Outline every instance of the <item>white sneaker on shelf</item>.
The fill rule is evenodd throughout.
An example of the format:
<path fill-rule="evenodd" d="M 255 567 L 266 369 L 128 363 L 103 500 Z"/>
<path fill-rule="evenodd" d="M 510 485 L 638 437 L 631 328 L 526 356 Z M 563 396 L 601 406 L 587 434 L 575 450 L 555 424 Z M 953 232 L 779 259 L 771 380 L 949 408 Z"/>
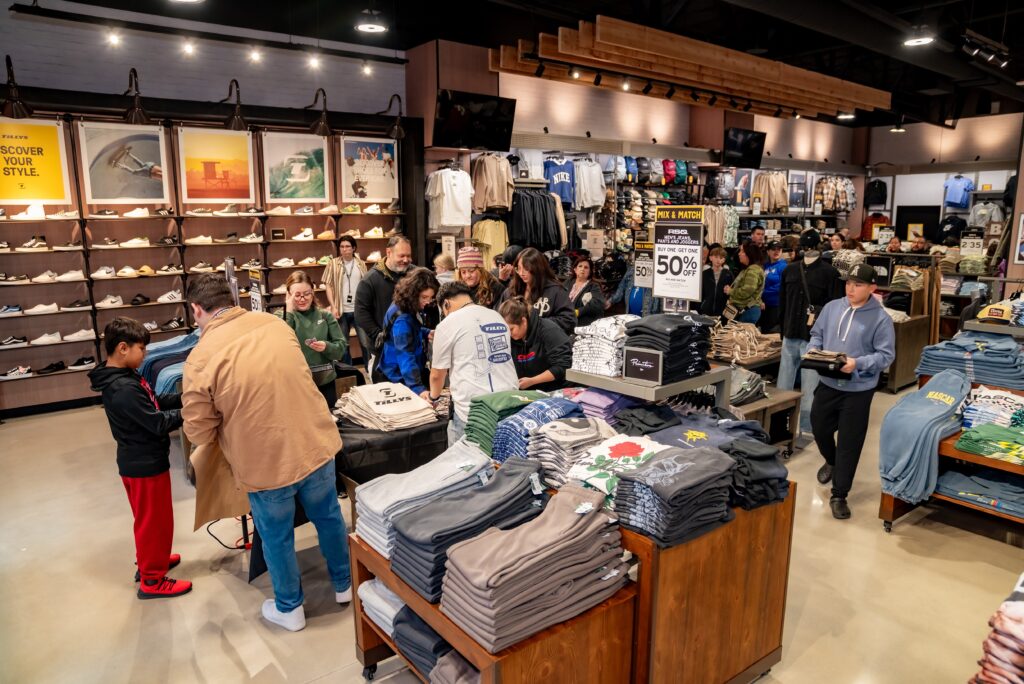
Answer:
<path fill-rule="evenodd" d="M 384 238 L 384 233 L 383 228 L 378 226 L 366 231 L 363 235 L 363 237 L 372 239 L 379 238 Z"/>
<path fill-rule="evenodd" d="M 14 220 L 46 220 L 45 212 L 42 204 L 31 204 L 22 212 L 15 214 L 11 217 Z"/>
<path fill-rule="evenodd" d="M 317 265 L 317 259 L 313 257 L 307 257 L 298 262 L 296 266 L 308 266 Z"/>
<path fill-rule="evenodd" d="M 29 345 L 35 346 L 55 344 L 61 342 L 62 338 L 60 332 L 53 332 L 55 333 L 44 334 L 37 338 L 30 341 Z"/>
<path fill-rule="evenodd" d="M 267 216 L 290 216 L 292 213 L 290 206 L 277 206 L 269 209 L 265 212 Z"/>
<path fill-rule="evenodd" d="M 302 229 L 302 231 L 291 239 L 297 241 L 306 241 L 314 239 L 312 228 L 307 227 L 307 228 Z"/>
<path fill-rule="evenodd" d="M 239 206 L 236 204 L 230 204 L 220 210 L 214 211 L 213 214 L 217 216 L 229 217 L 233 217 L 238 216 L 239 212 Z"/>
<path fill-rule="evenodd" d="M 338 214 L 340 212 L 336 204 L 332 204 L 321 208 L 318 212 L 319 214 L 326 215 Z"/>
<path fill-rule="evenodd" d="M 216 267 L 216 271 L 221 272 L 225 272 L 226 270 L 226 262 L 222 262 L 221 264 Z"/>
<path fill-rule="evenodd" d="M 193 273 L 209 273 L 214 270 L 212 265 L 208 262 L 199 262 L 190 268 L 189 271 Z"/>
<path fill-rule="evenodd" d="M 187 246 L 188 245 L 212 244 L 213 240 L 211 236 L 204 235 L 200 235 L 195 237 L 186 239 L 184 242 Z"/>
<path fill-rule="evenodd" d="M 56 277 L 56 282 L 75 282 L 85 280 L 84 272 L 81 270 L 70 270 Z"/>
<path fill-rule="evenodd" d="M 363 213 L 372 214 L 380 214 L 381 212 L 380 206 L 377 204 L 372 204 L 367 207 L 363 209 Z"/>
<path fill-rule="evenodd" d="M 147 237 L 137 237 L 118 244 L 123 248 L 133 248 L 150 247 L 150 242 Z"/>
<path fill-rule="evenodd" d="M 116 274 L 115 270 L 109 266 L 103 266 L 96 271 L 91 274 L 92 279 L 105 279 L 114 278 Z"/>
<path fill-rule="evenodd" d="M 39 252 L 48 251 L 49 248 L 46 242 L 45 236 L 33 236 L 31 239 L 14 249 L 15 252 Z"/>
<path fill-rule="evenodd" d="M 279 295 L 286 294 L 287 290 L 286 286 L 282 284 L 272 290 L 272 294 Z"/>
<path fill-rule="evenodd" d="M 174 289 L 158 297 L 157 302 L 160 303 L 174 303 L 183 301 L 183 295 L 180 290 Z"/>
<path fill-rule="evenodd" d="M 120 278 L 134 278 L 138 277 L 138 273 L 135 269 L 131 267 L 126 265 L 116 272 L 116 276 Z"/>
<path fill-rule="evenodd" d="M 166 275 L 183 274 L 184 272 L 181 268 L 173 264 L 167 264 L 156 271 L 156 275 Z"/>
<path fill-rule="evenodd" d="M 293 610 L 287 613 L 280 612 L 276 607 L 275 599 L 266 599 L 262 606 L 262 615 L 264 619 L 281 627 L 289 631 L 296 632 L 302 630 L 305 626 L 305 619 L 303 606 L 299 606 Z"/>
<path fill-rule="evenodd" d="M 39 283 L 44 284 L 57 282 L 57 273 L 51 270 L 48 270 L 31 279 L 32 283 Z"/>
<path fill-rule="evenodd" d="M 51 304 L 39 304 L 24 311 L 24 315 L 40 315 L 45 314 L 56 313 L 60 310 L 55 302 Z"/>
<path fill-rule="evenodd" d="M 244 243 L 259 243 L 263 241 L 262 236 L 254 232 L 243 237 L 239 238 L 239 242 Z"/>
<path fill-rule="evenodd" d="M 64 341 L 70 342 L 75 341 L 84 341 L 96 339 L 95 331 L 91 329 L 81 329 L 64 337 Z"/>
<path fill-rule="evenodd" d="M 0 380 L 4 381 L 22 378 L 31 377 L 34 375 L 31 367 L 27 366 L 17 366 L 0 375 Z"/>
<path fill-rule="evenodd" d="M 159 324 L 156 323 L 156 321 L 150 321 L 143 324 L 147 331 L 153 332 L 159 330 Z"/>
<path fill-rule="evenodd" d="M 77 220 L 79 217 L 79 212 L 75 210 L 67 211 L 69 210 L 62 210 L 46 216 L 46 220 Z"/>
<path fill-rule="evenodd" d="M 197 217 L 207 217 L 212 216 L 212 211 L 209 209 L 200 207 L 186 211 L 186 216 Z"/>
<path fill-rule="evenodd" d="M 273 266 L 279 268 L 284 268 L 296 266 L 294 260 L 290 258 L 282 258 L 274 262 L 273 261 Z"/>
<path fill-rule="evenodd" d="M 149 209 L 144 207 L 139 207 L 124 213 L 123 216 L 125 218 L 140 218 L 149 217 L 150 215 Z"/>
<path fill-rule="evenodd" d="M 371 252 L 366 261 L 369 262 L 375 262 L 380 261 L 381 257 L 381 253 L 376 250 Z"/>
<path fill-rule="evenodd" d="M 99 301 L 95 305 L 97 309 L 104 308 L 111 308 L 123 306 L 123 300 L 121 296 L 109 294 L 103 299 Z"/>

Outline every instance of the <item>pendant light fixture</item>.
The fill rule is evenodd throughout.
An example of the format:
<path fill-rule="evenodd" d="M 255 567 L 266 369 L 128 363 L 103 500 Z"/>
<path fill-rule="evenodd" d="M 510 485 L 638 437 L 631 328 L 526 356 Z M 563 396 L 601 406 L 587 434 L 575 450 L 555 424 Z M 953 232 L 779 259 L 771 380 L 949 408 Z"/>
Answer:
<path fill-rule="evenodd" d="M 312 134 L 325 137 L 330 136 L 332 132 L 328 122 L 327 105 L 327 96 L 325 90 L 321 87 L 316 91 L 313 103 L 304 108 L 310 109 L 316 106 L 318 101 L 322 98 L 322 110 L 320 115 L 316 121 L 309 127 Z"/>
<path fill-rule="evenodd" d="M 917 47 L 927 45 L 931 43 L 935 40 L 934 34 L 928 30 L 927 25 L 919 25 L 913 27 L 912 31 L 903 42 L 903 45 L 909 47 Z"/>
<path fill-rule="evenodd" d="M 129 73 L 129 86 L 123 95 L 131 95 L 132 99 L 131 104 L 126 111 L 124 118 L 125 122 L 134 125 L 145 125 L 151 122 L 141 103 L 141 95 L 139 91 L 138 74 L 136 69 L 132 67 Z"/>
<path fill-rule="evenodd" d="M 388 27 L 381 16 L 381 12 L 372 7 L 362 10 L 356 24 L 356 29 L 361 32 L 366 33 L 383 33 L 388 31 Z"/>
<path fill-rule="evenodd" d="M 14 73 L 12 60 L 10 55 L 6 55 L 7 83 L 7 95 L 0 107 L 0 112 L 4 117 L 17 119 L 28 118 L 33 114 L 33 109 L 21 99 Z"/>
<path fill-rule="evenodd" d="M 402 104 L 402 100 L 400 95 L 396 93 L 390 97 L 388 105 L 386 109 L 376 114 L 379 115 L 384 115 L 389 113 L 396 100 L 398 104 L 398 115 L 393 124 L 388 128 L 387 135 L 390 137 L 397 140 L 404 138 L 405 134 L 404 130 L 401 124 L 401 118 L 403 115 Z"/>
<path fill-rule="evenodd" d="M 229 83 L 229 91 L 227 97 L 220 101 L 221 104 L 227 102 L 231 99 L 232 91 L 235 95 L 235 105 L 233 113 L 226 119 L 225 126 L 228 130 L 239 131 L 244 131 L 248 129 L 247 123 L 241 113 L 240 88 L 238 81 L 233 78 Z"/>

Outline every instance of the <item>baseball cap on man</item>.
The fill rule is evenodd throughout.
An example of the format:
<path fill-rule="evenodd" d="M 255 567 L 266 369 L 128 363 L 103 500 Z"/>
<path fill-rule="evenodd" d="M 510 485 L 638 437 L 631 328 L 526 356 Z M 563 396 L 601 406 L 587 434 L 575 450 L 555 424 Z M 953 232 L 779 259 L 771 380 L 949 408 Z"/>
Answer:
<path fill-rule="evenodd" d="M 862 263 L 853 267 L 847 276 L 840 278 L 843 280 L 857 282 L 867 284 L 877 284 L 877 273 L 874 267 L 864 263 Z"/>
<path fill-rule="evenodd" d="M 817 249 L 821 242 L 821 237 L 819 232 L 813 229 L 809 229 L 801 234 L 799 243 L 801 248 L 806 249 Z"/>
<path fill-rule="evenodd" d="M 774 240 L 767 244 L 766 250 L 782 249 L 783 246 L 781 242 L 782 241 Z"/>

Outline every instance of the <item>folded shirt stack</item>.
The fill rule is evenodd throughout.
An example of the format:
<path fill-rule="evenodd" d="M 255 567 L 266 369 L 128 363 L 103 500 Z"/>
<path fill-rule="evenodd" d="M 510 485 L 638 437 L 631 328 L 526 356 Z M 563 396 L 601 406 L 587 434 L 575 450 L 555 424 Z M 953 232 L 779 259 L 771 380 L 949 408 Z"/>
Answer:
<path fill-rule="evenodd" d="M 717 320 L 692 313 L 677 314 L 657 314 L 645 317 L 627 324 L 627 346 L 663 351 L 662 384 L 668 384 L 706 373 L 711 368 L 706 359 L 711 347 L 710 337 Z"/>
<path fill-rule="evenodd" d="M 425 679 L 436 665 L 439 658 L 452 651 L 452 646 L 427 624 L 407 606 L 400 610 L 395 619 L 394 642 L 400 653 L 411 662 L 421 676 Z"/>
<path fill-rule="evenodd" d="M 963 414 L 963 425 L 965 429 L 985 424 L 994 424 L 1004 427 L 1018 426 L 1024 423 L 1024 397 L 1004 391 L 990 389 L 983 386 L 972 390 Z"/>
<path fill-rule="evenodd" d="M 566 479 L 581 481 L 588 487 L 599 491 L 607 497 L 605 503 L 609 508 L 613 506 L 613 499 L 616 487 L 619 481 L 619 474 L 644 463 L 652 458 L 655 454 L 668 448 L 668 445 L 659 443 L 645 436 L 637 437 L 619 435 L 608 439 L 588 449 L 567 472 Z"/>
<path fill-rule="evenodd" d="M 904 288 L 912 290 L 921 290 L 924 286 L 924 274 L 920 269 L 905 265 L 897 265 L 890 286 L 898 288 Z"/>
<path fill-rule="evenodd" d="M 599 418 L 586 417 L 560 419 L 540 427 L 530 433 L 528 444 L 528 458 L 538 461 L 542 467 L 544 483 L 558 489 L 567 482 L 566 475 L 575 462 L 592 447 L 609 438 L 616 436 L 615 430 L 605 421 Z"/>
<path fill-rule="evenodd" d="M 1013 301 L 1011 308 L 1011 315 L 1010 324 L 1016 326 L 1024 326 L 1024 301 L 1018 300 Z"/>
<path fill-rule="evenodd" d="M 619 411 L 616 415 L 617 422 L 615 428 L 619 433 L 632 436 L 641 436 L 662 430 L 679 424 L 680 420 L 670 407 L 663 405 L 652 405 L 629 408 Z"/>
<path fill-rule="evenodd" d="M 476 536 L 489 528 L 509 529 L 533 519 L 541 513 L 548 498 L 540 483 L 540 463 L 532 460 L 513 459 L 495 472 L 485 485 L 440 496 L 412 511 L 395 517 L 393 524 L 395 535 L 390 561 L 392 570 L 426 600 L 435 603 L 440 599 L 448 547 Z"/>
<path fill-rule="evenodd" d="M 456 651 L 452 650 L 438 659 L 434 669 L 429 672 L 429 684 L 480 684 L 480 673 Z"/>
<path fill-rule="evenodd" d="M 750 510 L 768 504 L 785 499 L 789 491 L 788 470 L 779 458 L 779 451 L 776 447 L 748 438 L 740 438 L 719 447 L 735 461 L 737 466 L 734 471 L 729 493 L 729 502 L 731 506 Z"/>
<path fill-rule="evenodd" d="M 955 445 L 957 449 L 967 452 L 1018 465 L 1024 465 L 1024 427 L 1004 427 L 993 423 L 977 425 L 963 431 Z"/>
<path fill-rule="evenodd" d="M 754 324 L 733 321 L 715 329 L 711 336 L 711 354 L 714 358 L 726 361 L 740 363 L 753 363 L 778 356 L 781 352 L 782 344 L 781 337 L 778 333 L 766 334 L 760 332 Z"/>
<path fill-rule="evenodd" d="M 959 262 L 958 266 L 960 274 L 971 275 L 984 275 L 986 272 L 986 256 L 965 256 Z"/>
<path fill-rule="evenodd" d="M 1024 356 L 1021 352 L 1021 346 L 1011 336 L 970 331 L 962 331 L 951 339 L 924 348 L 916 371 L 917 375 L 934 375 L 946 369 L 955 369 L 965 374 L 972 382 L 994 385 L 1011 389 L 1024 390 Z"/>
<path fill-rule="evenodd" d="M 622 376 L 623 350 L 626 340 L 626 324 L 640 317 L 629 314 L 624 314 L 598 319 L 590 325 L 575 328 L 575 339 L 573 345 L 572 370 L 611 377 Z"/>
<path fill-rule="evenodd" d="M 982 473 L 970 475 L 953 470 L 947 470 L 937 480 L 936 491 L 951 497 L 996 511 L 1008 514 L 1024 520 L 1024 483 L 1018 475 L 997 470 L 987 470 Z"/>
<path fill-rule="evenodd" d="M 511 390 L 484 395 L 471 400 L 465 432 L 466 439 L 478 445 L 487 453 L 491 453 L 496 428 L 500 421 L 514 414 L 532 402 L 548 396 L 542 392 L 527 390 Z"/>
<path fill-rule="evenodd" d="M 544 425 L 563 418 L 582 417 L 583 413 L 578 403 L 562 398 L 546 398 L 535 401 L 514 414 L 500 421 L 495 430 L 491 455 L 494 460 L 501 464 L 511 457 L 528 458 L 528 439 L 531 432 Z"/>
<path fill-rule="evenodd" d="M 681 448 L 718 447 L 741 437 L 748 438 L 765 443 L 770 438 L 758 421 L 722 419 L 714 409 L 711 414 L 695 411 L 679 414 L 680 424 L 648 435 L 650 439 L 669 446 Z"/>
<path fill-rule="evenodd" d="M 398 516 L 418 508 L 436 497 L 480 485 L 493 469 L 491 459 L 475 445 L 464 440 L 459 440 L 436 458 L 414 470 L 401 474 L 387 474 L 356 487 L 356 510 L 358 515 L 355 529 L 359 536 L 385 558 L 389 558 L 394 542 L 393 519 Z"/>
<path fill-rule="evenodd" d="M 365 428 L 384 431 L 391 431 L 410 428 L 435 422 L 437 415 L 429 402 L 418 396 L 406 386 L 387 382 L 352 388 L 339 399 L 334 410 L 335 415 L 348 419 Z"/>
<path fill-rule="evenodd" d="M 1022 577 L 1015 589 L 999 607 L 988 623 L 992 630 L 983 644 L 983 657 L 978 662 L 982 669 L 969 680 L 969 684 L 1018 684 L 1024 680 L 1024 590 Z"/>
<path fill-rule="evenodd" d="M 360 583 L 357 591 L 361 604 L 363 612 L 389 636 L 393 637 L 394 631 L 394 620 L 398 613 L 406 604 L 384 584 L 376 578 Z"/>
<path fill-rule="evenodd" d="M 733 479 L 732 471 L 737 467 L 735 461 L 719 449 L 705 448 L 689 449 L 669 448 L 657 454 L 645 463 L 622 474 L 615 496 L 615 509 L 623 526 L 650 537 L 662 548 L 673 546 L 709 532 L 735 517 L 728 505 L 730 485 Z"/>
<path fill-rule="evenodd" d="M 883 492 L 905 501 L 916 504 L 928 498 L 934 491 L 938 474 L 938 445 L 941 440 L 959 431 L 961 422 L 956 414 L 959 407 L 970 391 L 970 383 L 962 373 L 954 370 L 944 370 L 931 378 L 924 387 L 902 398 L 884 417 L 879 437 L 879 467 Z"/>
<path fill-rule="evenodd" d="M 583 413 L 588 416 L 602 419 L 614 426 L 617 420 L 616 415 L 623 409 L 638 405 L 638 400 L 614 392 L 598 389 L 590 388 L 576 396 L 574 400 L 582 407 Z"/>
<path fill-rule="evenodd" d="M 730 406 L 741 406 L 767 397 L 765 379 L 759 374 L 741 367 L 733 367 L 730 384 Z"/>
<path fill-rule="evenodd" d="M 625 584 L 628 567 L 622 560 L 621 536 L 616 518 L 603 511 L 601 494 L 570 485 L 563 488 L 536 519 L 510 530 L 488 529 L 479 536 L 449 547 L 440 610 L 492 654 L 507 648 L 550 626 L 570 619 L 608 599 Z"/>

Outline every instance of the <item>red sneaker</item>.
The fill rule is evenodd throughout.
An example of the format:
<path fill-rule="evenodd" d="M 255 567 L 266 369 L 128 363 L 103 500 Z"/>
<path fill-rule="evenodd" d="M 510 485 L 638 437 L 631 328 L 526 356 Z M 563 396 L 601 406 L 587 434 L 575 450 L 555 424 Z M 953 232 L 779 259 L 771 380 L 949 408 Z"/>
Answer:
<path fill-rule="evenodd" d="M 172 569 L 180 564 L 181 560 L 180 554 L 171 554 L 169 557 L 168 569 Z M 137 569 L 133 580 L 137 583 L 140 582 L 141 577 L 140 573 Z"/>
<path fill-rule="evenodd" d="M 191 581 L 177 580 L 166 576 L 159 580 L 146 580 L 141 583 L 137 593 L 138 599 L 144 599 L 167 598 L 179 596 L 188 593 L 192 590 L 192 585 Z"/>

